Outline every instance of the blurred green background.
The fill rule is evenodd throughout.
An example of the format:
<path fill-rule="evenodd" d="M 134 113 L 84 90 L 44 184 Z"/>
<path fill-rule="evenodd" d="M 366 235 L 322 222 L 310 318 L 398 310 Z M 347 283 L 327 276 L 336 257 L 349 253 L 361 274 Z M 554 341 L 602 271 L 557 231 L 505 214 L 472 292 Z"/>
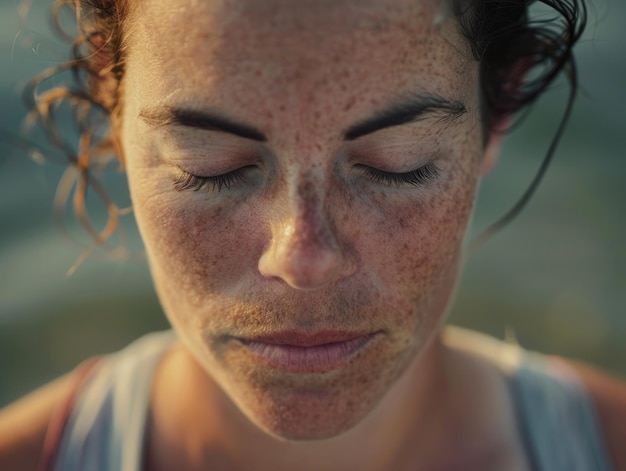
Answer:
<path fill-rule="evenodd" d="M 530 205 L 513 224 L 491 240 L 468 260 L 450 321 L 501 337 L 512 330 L 523 347 L 585 360 L 626 378 L 626 316 L 622 313 L 626 298 L 626 182 L 626 122 L 623 117 L 626 100 L 626 3 L 621 0 L 599 0 L 592 3 L 590 24 L 578 51 L 582 94 L 553 166 Z M 64 276 L 83 250 L 53 228 L 52 199 L 64 167 L 60 159 L 41 166 L 4 135 L 0 135 L 0 406 L 62 373 L 89 356 L 118 349 L 142 333 L 167 327 L 153 290 L 132 218 L 124 222 L 133 257 L 123 262 L 98 251 L 70 277 Z M 27 80 L 39 72 L 66 59 L 68 47 L 53 38 L 46 17 L 52 0 L 35 1 L 25 21 L 17 13 L 21 0 L 0 0 L 0 129 L 19 134 L 24 111 L 19 93 Z M 567 89 L 560 81 L 509 139 L 496 169 L 483 183 L 471 232 L 475 234 L 511 207 L 529 183 L 544 154 L 564 108 Z M 105 177 L 108 190 L 117 195 L 120 205 L 128 205 L 123 174 L 113 171 Z M 88 241 L 74 223 L 68 223 L 71 236 Z"/>

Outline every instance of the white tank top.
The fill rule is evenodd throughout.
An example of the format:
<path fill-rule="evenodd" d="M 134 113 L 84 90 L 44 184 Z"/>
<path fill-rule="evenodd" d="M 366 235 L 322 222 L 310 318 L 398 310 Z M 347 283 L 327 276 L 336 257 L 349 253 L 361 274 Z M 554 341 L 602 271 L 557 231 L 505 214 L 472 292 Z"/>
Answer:
<path fill-rule="evenodd" d="M 526 352 L 515 345 L 507 344 L 479 334 L 453 329 L 453 334 L 445 337 L 463 338 L 463 344 L 469 344 L 504 370 L 509 383 L 528 457 L 534 471 L 613 471 L 592 402 L 578 378 L 572 371 L 559 368 L 557 371 L 538 355 Z M 146 335 L 124 349 L 106 358 L 82 389 L 75 402 L 65 425 L 53 468 L 54 471 L 142 471 L 142 454 L 153 372 L 159 359 L 175 341 L 175 334 L 171 331 Z"/>

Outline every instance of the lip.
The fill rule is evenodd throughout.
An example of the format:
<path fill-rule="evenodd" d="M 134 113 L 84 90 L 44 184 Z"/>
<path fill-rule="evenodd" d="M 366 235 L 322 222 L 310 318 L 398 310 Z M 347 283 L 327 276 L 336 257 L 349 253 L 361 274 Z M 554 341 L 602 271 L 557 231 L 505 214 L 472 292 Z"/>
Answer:
<path fill-rule="evenodd" d="M 247 351 L 260 360 L 268 367 L 298 373 L 311 373 L 328 371 L 337 369 L 346 364 L 350 358 L 363 349 L 377 336 L 378 332 L 370 333 L 355 333 L 330 331 L 312 333 L 292 332 L 284 332 L 250 338 L 237 338 Z"/>

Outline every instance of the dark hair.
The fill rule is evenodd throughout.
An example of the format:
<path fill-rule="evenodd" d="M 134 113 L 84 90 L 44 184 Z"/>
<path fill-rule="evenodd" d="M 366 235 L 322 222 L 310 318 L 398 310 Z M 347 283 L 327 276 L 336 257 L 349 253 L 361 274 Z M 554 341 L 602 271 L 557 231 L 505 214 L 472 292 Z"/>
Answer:
<path fill-rule="evenodd" d="M 572 111 L 578 87 L 576 64 L 572 49 L 582 35 L 587 21 L 587 10 L 584 0 L 475 0 L 470 6 L 467 0 L 453 0 L 453 7 L 463 35 L 468 39 L 475 59 L 480 62 L 480 84 L 482 92 L 482 112 L 485 133 L 505 132 L 504 124 L 511 117 L 534 102 L 552 83 L 560 74 L 564 74 L 569 82 L 570 93 L 561 121 L 539 168 L 530 185 L 514 206 L 497 221 L 477 236 L 467 249 L 471 252 L 516 217 L 524 208 L 538 187 L 548 168 Z M 547 6 L 551 11 L 541 18 L 532 21 L 529 10 L 533 4 Z"/>
<path fill-rule="evenodd" d="M 33 118 L 39 121 L 48 134 L 51 143 L 67 155 L 70 165 L 79 170 L 74 195 L 75 211 L 82 224 L 93 236 L 97 243 L 103 243 L 115 228 L 119 214 L 117 208 L 108 198 L 92 172 L 92 167 L 113 155 L 123 158 L 118 143 L 120 120 L 120 92 L 124 84 L 125 56 L 126 49 L 125 26 L 133 4 L 132 0 L 55 0 L 54 15 L 56 28 L 61 35 L 72 40 L 72 60 L 35 78 L 24 92 Z M 480 61 L 480 84 L 482 92 L 482 116 L 485 133 L 499 132 L 508 119 L 534 102 L 562 72 L 570 83 L 570 97 L 561 122 L 536 178 L 514 208 L 478 238 L 478 243 L 512 219 L 524 206 L 534 191 L 548 166 L 571 110 L 577 88 L 575 61 L 572 51 L 586 24 L 586 9 L 584 0 L 447 0 L 462 33 L 469 43 L 475 60 Z M 90 184 L 109 209 L 109 225 L 99 232 L 94 229 L 84 209 L 84 194 Z M 71 145 L 61 136 L 54 118 L 54 111 L 64 104 L 70 104 L 81 138 L 78 146 Z M 44 80 L 68 70 L 73 73 L 75 83 L 72 87 L 54 88 L 40 94 L 37 89 Z M 62 10 L 68 6 L 76 14 L 77 37 L 73 38 L 61 25 Z M 552 16 L 532 20 L 529 10 L 535 3 L 550 7 Z M 93 130 L 97 119 L 108 121 L 108 132 L 96 138 Z"/>

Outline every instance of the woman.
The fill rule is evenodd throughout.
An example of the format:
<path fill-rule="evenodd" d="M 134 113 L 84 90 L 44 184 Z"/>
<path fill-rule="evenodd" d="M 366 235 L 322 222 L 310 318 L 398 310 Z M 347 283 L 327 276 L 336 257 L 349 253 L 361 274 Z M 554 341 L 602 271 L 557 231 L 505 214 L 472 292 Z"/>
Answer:
<path fill-rule="evenodd" d="M 488 172 L 497 156 L 501 133 L 514 113 L 535 99 L 561 69 L 574 74 L 570 48 L 579 35 L 577 1 L 553 1 L 566 21 L 562 35 L 528 22 L 526 2 L 409 0 L 326 1 L 238 0 L 226 1 L 76 0 L 87 54 L 71 66 L 88 74 L 85 96 L 110 116 L 110 140 L 126 169 L 135 212 L 159 298 L 175 332 L 147 336 L 116 355 L 91 363 L 8 408 L 0 417 L 0 468 L 74 470 L 326 469 L 395 470 L 626 470 L 626 453 L 619 443 L 626 435 L 626 395 L 624 386 L 593 371 L 559 360 L 540 357 L 471 333 L 442 329 L 462 257 L 462 243 L 480 176 Z M 90 142 L 91 124 L 86 124 L 75 164 L 88 184 L 89 161 L 107 142 Z M 44 96 L 39 108 L 45 118 L 46 105 L 65 95 Z M 537 78 L 534 66 L 546 66 Z"/>

